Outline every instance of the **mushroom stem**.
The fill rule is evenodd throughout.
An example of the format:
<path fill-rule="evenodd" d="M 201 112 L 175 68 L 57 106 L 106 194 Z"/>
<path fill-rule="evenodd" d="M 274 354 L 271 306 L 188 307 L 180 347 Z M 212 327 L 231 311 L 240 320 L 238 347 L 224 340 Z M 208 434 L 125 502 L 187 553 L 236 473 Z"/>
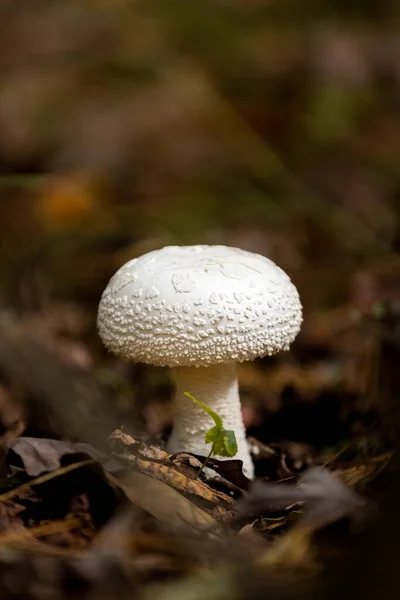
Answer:
<path fill-rule="evenodd" d="M 205 456 L 209 455 L 210 445 L 205 444 L 204 433 L 214 425 L 213 420 L 199 407 L 183 394 L 188 391 L 195 397 L 205 403 L 221 417 L 225 429 L 234 430 L 238 446 L 238 453 L 234 458 L 243 460 L 243 471 L 248 478 L 254 478 L 254 469 L 246 438 L 241 409 L 235 363 L 225 363 L 206 367 L 179 367 L 175 369 L 176 385 L 176 394 L 174 404 L 174 427 L 168 445 L 168 450 L 172 452 L 186 451 Z M 223 457 L 216 457 L 223 460 Z"/>

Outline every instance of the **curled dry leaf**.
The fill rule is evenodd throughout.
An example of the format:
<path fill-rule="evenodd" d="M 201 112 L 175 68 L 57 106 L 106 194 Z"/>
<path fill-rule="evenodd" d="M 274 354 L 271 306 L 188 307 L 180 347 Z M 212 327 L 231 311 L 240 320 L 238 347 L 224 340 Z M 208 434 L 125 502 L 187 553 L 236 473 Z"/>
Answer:
<path fill-rule="evenodd" d="M 199 461 L 196 457 L 188 453 L 183 452 L 173 455 L 172 460 L 173 464 L 177 466 L 194 470 L 197 474 L 203 463 Z"/>
<path fill-rule="evenodd" d="M 217 474 L 235 487 L 241 490 L 247 490 L 252 481 L 243 474 L 243 462 L 238 459 L 221 460 L 214 458 L 210 458 L 207 463 L 207 468 L 214 470 Z M 193 455 L 204 463 L 205 458 L 199 455 Z"/>
<path fill-rule="evenodd" d="M 142 444 L 139 449 L 139 454 L 144 457 L 153 460 L 164 461 L 169 459 L 171 455 L 160 447 L 152 445 L 146 445 Z"/>
<path fill-rule="evenodd" d="M 119 429 L 115 429 L 110 435 L 108 439 L 110 444 L 113 451 L 117 452 L 122 449 L 131 447 L 141 444 L 129 434 Z"/>
<path fill-rule="evenodd" d="M 130 436 L 117 430 L 112 435 L 113 440 L 123 444 L 123 452 L 115 455 L 139 469 L 144 475 L 149 475 L 186 494 L 196 496 L 200 499 L 216 506 L 220 505 L 222 513 L 224 507 L 232 507 L 233 499 L 226 494 L 212 489 L 194 476 L 202 464 L 197 458 L 189 454 L 170 455 L 160 447 L 137 442 Z M 189 460 L 193 462 L 195 468 L 184 463 Z"/>
<path fill-rule="evenodd" d="M 228 506 L 233 506 L 233 499 L 224 493 L 213 490 L 199 479 L 193 479 L 180 472 L 176 468 L 158 463 L 153 461 L 138 459 L 137 465 L 143 473 L 150 475 L 172 487 L 183 492 L 192 494 L 201 498 L 215 505 L 222 503 Z"/>
<path fill-rule="evenodd" d="M 20 437 L 13 445 L 10 450 L 19 456 L 28 475 L 34 477 L 46 472 L 53 472 L 61 467 L 61 460 L 63 456 L 70 454 L 86 454 L 96 460 L 102 461 L 104 468 L 111 473 L 122 468 L 116 461 L 111 459 L 104 453 L 87 443 L 76 443 L 65 441 L 42 438 Z"/>

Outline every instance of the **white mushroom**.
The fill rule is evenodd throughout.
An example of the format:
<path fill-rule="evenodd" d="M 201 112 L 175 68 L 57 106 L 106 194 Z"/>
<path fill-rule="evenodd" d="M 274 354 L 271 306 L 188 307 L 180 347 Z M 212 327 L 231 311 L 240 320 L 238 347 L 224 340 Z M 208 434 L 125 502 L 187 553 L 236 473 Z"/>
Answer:
<path fill-rule="evenodd" d="M 237 458 L 242 460 L 244 473 L 252 479 L 254 473 L 253 464 L 246 441 L 241 411 L 236 372 L 236 363 L 287 350 L 299 331 L 302 321 L 302 308 L 297 290 L 283 270 L 263 256 L 231 247 L 201 246 L 166 247 L 149 253 L 128 262 L 112 277 L 102 296 L 98 314 L 98 329 L 105 346 L 114 353 L 127 359 L 152 365 L 174 367 L 176 384 L 174 428 L 167 447 L 173 452 L 187 451 L 206 456 L 210 450 L 204 440 L 204 434 L 213 424 L 210 417 L 183 395 L 187 391 L 208 405 L 221 416 L 225 428 L 234 430 L 238 445 Z"/>

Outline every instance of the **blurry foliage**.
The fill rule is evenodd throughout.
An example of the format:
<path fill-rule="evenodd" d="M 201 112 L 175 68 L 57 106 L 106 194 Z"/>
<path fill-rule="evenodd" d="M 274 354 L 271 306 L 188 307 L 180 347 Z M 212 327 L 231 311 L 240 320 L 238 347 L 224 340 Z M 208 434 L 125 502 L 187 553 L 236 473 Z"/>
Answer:
<path fill-rule="evenodd" d="M 244 419 L 250 435 L 258 475 L 274 479 L 294 478 L 312 464 L 329 465 L 347 483 L 361 488 L 382 472 L 399 440 L 400 250 L 400 4 L 394 0 L 278 0 L 1 0 L 0 15 L 0 459 L 13 446 L 0 466 L 13 474 L 2 479 L 0 581 L 2 598 L 73 597 L 79 588 L 88 598 L 131 597 L 137 587 L 151 583 L 151 598 L 204 598 L 205 585 L 210 598 L 305 597 L 317 582 L 255 568 L 254 560 L 300 511 L 295 506 L 275 517 L 259 517 L 233 534 L 232 513 L 237 497 L 246 486 L 239 461 L 209 461 L 222 480 L 211 485 L 194 477 L 202 463 L 185 453 L 173 457 L 141 438 L 166 436 L 171 422 L 169 371 L 124 363 L 105 353 L 96 334 L 96 305 L 109 278 L 126 260 L 163 245 L 201 243 L 234 245 L 268 256 L 288 272 L 298 288 L 305 308 L 304 326 L 290 353 L 239 366 Z M 349 536 L 338 546 L 343 559 L 343 591 L 352 583 L 355 596 L 372 597 L 374 580 L 380 596 L 383 582 L 397 581 L 398 478 L 395 461 L 383 475 L 387 509 L 373 545 L 358 541 L 361 551 L 349 556 Z M 232 527 L 225 541 L 172 532 L 164 527 L 180 520 L 179 513 Z M 69 473 L 69 462 L 101 455 L 86 442 L 103 448 L 114 425 L 121 427 L 111 438 L 113 459 L 103 466 L 85 464 Z M 321 579 L 324 598 L 342 595 L 340 577 L 327 570 Z M 30 476 L 60 467 L 45 483 L 30 489 Z M 302 555 L 305 540 L 283 535 L 283 545 Z M 114 515 L 121 498 L 130 498 L 130 514 Z M 188 577 L 171 588 L 159 584 L 184 573 Z M 114 468 L 116 458 L 123 477 L 107 474 L 106 464 Z M 90 549 L 80 560 L 69 549 Z M 375 572 L 376 547 L 384 561 Z M 18 438 L 25 426 L 28 437 Z"/>
<path fill-rule="evenodd" d="M 399 7 L 394 1 L 352 3 L 309 0 L 276 2 L 233 0 L 182 1 L 34 0 L 28 2 L 4 0 L 0 9 L 0 216 L 3 231 L 0 242 L 0 306 L 40 320 L 53 336 L 80 338 L 90 347 L 100 379 L 105 381 L 111 397 L 127 410 L 133 399 L 155 423 L 147 424 L 153 434 L 168 423 L 169 415 L 162 403 L 171 388 L 163 375 L 148 376 L 145 368 L 132 369 L 106 357 L 95 332 L 96 307 L 103 288 L 114 271 L 127 259 L 166 244 L 206 243 L 235 245 L 269 256 L 288 272 L 299 289 L 305 308 L 305 323 L 292 355 L 241 369 L 244 399 L 250 400 L 249 424 L 257 427 L 258 409 L 270 416 L 286 405 L 296 401 L 321 403 L 320 416 L 331 417 L 325 395 L 335 393 L 346 404 L 345 415 L 379 404 L 376 371 L 384 327 L 374 316 L 377 306 L 386 306 L 387 314 L 398 315 L 399 185 L 400 126 Z M 80 329 L 71 331 L 67 320 L 72 308 L 85 316 Z M 143 408 L 150 396 L 154 406 Z M 311 418 L 307 430 L 317 427 Z M 345 439 L 352 431 L 340 431 Z"/>

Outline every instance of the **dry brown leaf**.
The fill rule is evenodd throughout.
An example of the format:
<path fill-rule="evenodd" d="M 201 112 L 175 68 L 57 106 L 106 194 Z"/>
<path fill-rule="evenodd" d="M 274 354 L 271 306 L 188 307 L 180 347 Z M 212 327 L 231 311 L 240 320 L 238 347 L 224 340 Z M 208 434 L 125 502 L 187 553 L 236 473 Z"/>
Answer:
<path fill-rule="evenodd" d="M 221 492 L 213 490 L 199 479 L 192 479 L 172 467 L 148 460 L 138 459 L 137 464 L 141 471 L 152 476 L 174 488 L 200 497 L 214 504 L 219 504 L 222 502 L 232 507 L 233 502 L 232 498 Z"/>
<path fill-rule="evenodd" d="M 203 466 L 203 463 L 194 456 L 188 453 L 180 452 L 182 453 L 175 454 L 172 459 L 172 463 L 179 468 L 188 468 L 197 471 Z"/>
<path fill-rule="evenodd" d="M 157 446 L 151 445 L 147 446 L 143 444 L 139 449 L 139 454 L 146 458 L 154 460 L 168 460 L 171 455 L 164 450 Z"/>
<path fill-rule="evenodd" d="M 110 481 L 115 485 L 121 488 L 129 499 L 136 505 L 142 508 L 159 520 L 169 524 L 176 528 L 180 529 L 186 526 L 192 526 L 205 530 L 215 529 L 217 523 L 209 514 L 192 503 L 174 489 L 163 482 L 141 473 L 131 471 L 126 473 L 120 478 L 116 478 L 110 475 L 109 476 Z"/>
<path fill-rule="evenodd" d="M 108 438 L 113 450 L 117 452 L 118 446 L 122 445 L 122 448 L 138 445 L 141 443 L 136 440 L 129 434 L 119 429 L 117 429 L 112 432 Z"/>
<path fill-rule="evenodd" d="M 132 446 L 138 443 L 130 436 L 117 430 L 112 435 L 112 439 L 120 443 L 127 444 L 126 449 L 119 456 L 137 467 L 145 474 L 155 478 L 180 491 L 197 496 L 215 505 L 221 504 L 231 507 L 233 504 L 233 499 L 226 494 L 212 489 L 206 484 L 199 479 L 191 477 L 192 468 L 188 469 L 185 465 L 174 460 L 172 464 L 170 460 L 171 455 L 162 449 L 153 445 L 147 446 L 144 444 L 140 444 L 136 453 L 129 452 Z M 183 455 L 196 462 L 197 470 L 201 467 L 202 463 L 190 455 Z M 179 466 L 178 470 L 174 465 Z"/>
<path fill-rule="evenodd" d="M 55 471 L 61 467 L 61 460 L 63 456 L 70 454 L 84 453 L 95 459 L 104 460 L 108 459 L 106 454 L 96 449 L 88 443 L 79 443 L 43 438 L 21 437 L 13 444 L 11 450 L 17 454 L 20 458 L 28 475 L 32 477 L 36 477 L 42 473 Z M 113 461 L 109 461 L 110 467 Z M 117 465 L 114 460 L 115 468 Z"/>

